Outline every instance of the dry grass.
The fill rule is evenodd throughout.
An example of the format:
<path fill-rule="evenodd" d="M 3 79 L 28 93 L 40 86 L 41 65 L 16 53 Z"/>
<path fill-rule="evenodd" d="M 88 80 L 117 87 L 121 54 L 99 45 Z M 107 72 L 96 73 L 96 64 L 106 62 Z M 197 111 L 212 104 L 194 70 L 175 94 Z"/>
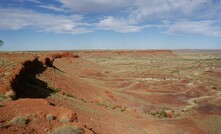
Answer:
<path fill-rule="evenodd" d="M 60 122 L 65 123 L 66 123 L 70 122 L 70 118 L 67 116 L 65 115 L 60 118 Z"/>
<path fill-rule="evenodd" d="M 82 128 L 74 126 L 69 126 L 65 125 L 67 126 L 60 126 L 56 128 L 52 131 L 52 134 L 83 134 L 84 132 L 84 130 Z"/>
<path fill-rule="evenodd" d="M 46 119 L 50 121 L 56 119 L 56 117 L 51 114 L 47 114 L 46 117 Z"/>
<path fill-rule="evenodd" d="M 18 126 L 24 126 L 28 124 L 29 123 L 29 119 L 27 117 L 21 116 L 17 116 L 19 117 L 15 117 L 8 123 L 10 124 Z"/>

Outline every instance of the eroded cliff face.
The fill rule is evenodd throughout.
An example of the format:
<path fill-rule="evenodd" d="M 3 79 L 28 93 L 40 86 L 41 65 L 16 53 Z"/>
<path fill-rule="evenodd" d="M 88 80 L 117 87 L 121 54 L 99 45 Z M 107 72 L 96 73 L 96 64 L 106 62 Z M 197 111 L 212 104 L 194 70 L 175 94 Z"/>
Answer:
<path fill-rule="evenodd" d="M 64 53 L 51 53 L 47 54 L 47 53 L 40 54 L 28 53 L 30 54 L 22 53 L 4 55 L 4 53 L 2 57 L 5 58 L 5 68 L 4 66 L 2 67 L 1 76 L 0 83 L 1 81 L 0 92 L 1 96 L 5 99 L 10 98 L 16 99 L 21 98 L 46 98 L 49 94 L 54 92 L 53 90 L 48 87 L 47 83 L 36 78 L 36 74 L 37 75 L 43 72 L 46 68 L 51 67 L 53 68 L 53 63 L 56 58 L 68 57 L 71 58 L 78 58 L 79 56 L 72 53 L 62 52 Z M 10 62 L 14 63 L 13 66 Z"/>
<path fill-rule="evenodd" d="M 14 53 L 12 54 L 3 54 L 4 60 L 8 62 L 1 68 L 0 72 L 1 76 L 0 80 L 1 84 L 0 89 L 1 98 L 0 103 L 0 130 L 2 134 L 11 133 L 55 133 L 58 131 L 72 131 L 77 131 L 81 134 L 85 133 L 88 134 L 93 134 L 94 132 L 86 127 L 86 125 L 78 121 L 78 117 L 75 111 L 70 109 L 55 105 L 47 100 L 46 98 L 56 91 L 51 87 L 44 81 L 37 78 L 37 75 L 39 75 L 49 68 L 52 70 L 57 70 L 53 65 L 54 60 L 57 58 L 67 57 L 72 58 L 78 58 L 78 56 L 71 53 L 45 53 L 41 54 L 27 53 Z"/>

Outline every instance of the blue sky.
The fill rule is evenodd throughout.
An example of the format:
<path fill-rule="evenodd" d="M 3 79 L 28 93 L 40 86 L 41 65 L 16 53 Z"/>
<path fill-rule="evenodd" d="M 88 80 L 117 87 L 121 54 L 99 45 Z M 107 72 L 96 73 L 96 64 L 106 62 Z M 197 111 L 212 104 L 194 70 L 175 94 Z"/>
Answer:
<path fill-rule="evenodd" d="M 62 50 L 85 49 L 221 49 L 221 0 L 136 0 L 0 0 L 0 39 L 4 41 L 5 45 L 0 48 L 0 50 L 6 51 L 17 50 Z"/>

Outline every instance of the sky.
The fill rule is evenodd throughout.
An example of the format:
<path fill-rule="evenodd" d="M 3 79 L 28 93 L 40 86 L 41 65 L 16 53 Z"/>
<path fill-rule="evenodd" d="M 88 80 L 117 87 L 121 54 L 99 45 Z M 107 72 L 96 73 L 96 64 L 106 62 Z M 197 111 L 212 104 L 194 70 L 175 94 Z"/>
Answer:
<path fill-rule="evenodd" d="M 221 49 L 221 0 L 0 0 L 0 40 L 4 41 L 4 45 L 0 47 L 0 51 L 14 51 L 37 50 L 73 50 L 96 49 Z"/>

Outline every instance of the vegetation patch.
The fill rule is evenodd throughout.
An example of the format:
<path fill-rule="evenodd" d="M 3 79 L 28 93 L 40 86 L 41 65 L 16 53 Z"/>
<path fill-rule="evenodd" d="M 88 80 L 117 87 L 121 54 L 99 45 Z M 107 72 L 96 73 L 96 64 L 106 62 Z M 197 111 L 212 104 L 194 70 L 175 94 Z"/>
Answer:
<path fill-rule="evenodd" d="M 60 90 L 60 89 L 50 86 L 48 86 L 48 89 L 54 92 L 59 92 Z"/>
<path fill-rule="evenodd" d="M 217 90 L 217 85 L 213 85 L 210 87 L 214 90 Z"/>
<path fill-rule="evenodd" d="M 84 134 L 84 130 L 82 128 L 74 126 L 69 126 L 65 125 L 67 126 L 60 126 L 56 128 L 52 131 L 52 134 Z"/>
<path fill-rule="evenodd" d="M 77 99 L 77 96 L 75 96 L 69 93 L 67 93 L 66 96 L 69 97 Z"/>
<path fill-rule="evenodd" d="M 163 118 L 167 118 L 168 117 L 166 112 L 163 110 L 162 111 L 158 111 L 150 114 L 153 115 L 154 117 Z"/>
<path fill-rule="evenodd" d="M 0 101 L 2 101 L 6 99 L 5 95 L 4 94 L 0 94 Z"/>
<path fill-rule="evenodd" d="M 56 117 L 51 114 L 47 114 L 46 117 L 46 119 L 50 121 L 56 119 Z"/>
<path fill-rule="evenodd" d="M 67 115 L 63 115 L 60 119 L 60 122 L 65 123 L 69 123 L 71 120 Z"/>
<path fill-rule="evenodd" d="M 8 123 L 10 124 L 18 126 L 24 126 L 28 124 L 30 122 L 28 118 L 23 116 L 17 116 L 19 117 L 15 117 Z"/>
<path fill-rule="evenodd" d="M 163 109 L 163 110 L 155 112 L 152 112 L 151 115 L 158 118 L 169 118 L 176 117 L 179 115 L 177 114 L 172 110 L 168 109 Z"/>

